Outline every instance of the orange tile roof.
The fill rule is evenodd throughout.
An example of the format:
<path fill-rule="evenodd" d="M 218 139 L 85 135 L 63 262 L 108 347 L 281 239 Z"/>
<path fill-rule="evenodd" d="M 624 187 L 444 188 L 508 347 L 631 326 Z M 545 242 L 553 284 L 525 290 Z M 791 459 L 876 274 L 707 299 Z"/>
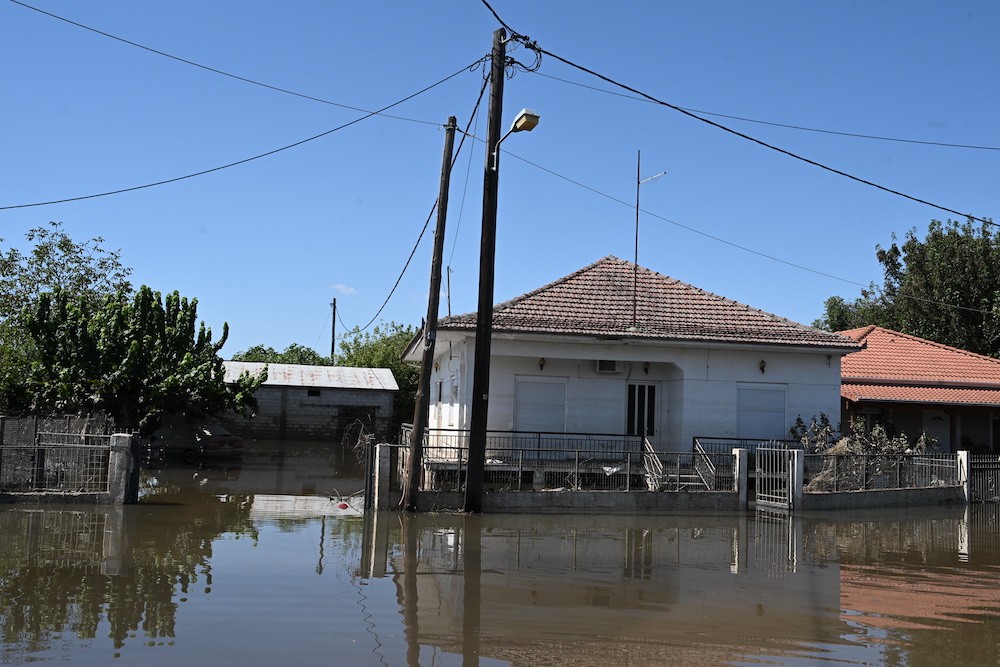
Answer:
<path fill-rule="evenodd" d="M 613 256 L 608 256 L 561 279 L 494 307 L 493 322 L 494 332 L 581 335 L 665 340 L 765 344 L 852 351 L 860 346 L 849 338 L 800 324 L 708 292 Z M 476 328 L 476 313 L 471 313 L 441 319 L 440 329 L 465 330 Z M 637 278 L 637 299 L 633 300 L 634 282 Z M 633 304 L 635 300 L 637 314 L 633 328 Z"/>
<path fill-rule="evenodd" d="M 842 361 L 842 396 L 851 401 L 876 401 L 983 405 L 1000 405 L 1000 360 L 876 326 L 838 332 L 865 345 L 863 350 L 846 355 Z"/>
<path fill-rule="evenodd" d="M 877 401 L 897 403 L 934 403 L 991 406 L 1000 405 L 1000 389 L 982 389 L 901 385 L 886 385 L 850 383 L 844 382 L 841 386 L 841 395 L 852 402 L 867 401 Z"/>

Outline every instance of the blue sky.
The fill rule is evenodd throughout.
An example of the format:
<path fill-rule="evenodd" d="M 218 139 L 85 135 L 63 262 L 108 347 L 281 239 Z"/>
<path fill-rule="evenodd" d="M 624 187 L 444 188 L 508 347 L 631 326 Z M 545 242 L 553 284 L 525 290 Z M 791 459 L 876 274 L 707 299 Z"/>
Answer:
<path fill-rule="evenodd" d="M 613 87 L 547 57 L 537 72 L 519 72 L 505 83 L 505 126 L 523 106 L 543 116 L 536 131 L 507 139 L 500 180 L 495 301 L 510 299 L 610 254 L 633 259 L 636 152 L 642 150 L 643 177 L 667 170 L 667 175 L 642 187 L 639 264 L 693 285 L 806 324 L 821 314 L 823 300 L 836 293 L 853 299 L 862 284 L 881 280 L 874 245 L 951 215 L 817 169 L 656 105 L 605 92 Z M 329 353 L 331 298 L 346 326 L 367 324 L 393 287 L 437 195 L 444 123 L 451 114 L 465 127 L 483 80 L 478 70 L 465 72 L 390 111 L 402 119 L 373 117 L 298 147 L 239 166 L 158 187 L 64 204 L 0 210 L 0 237 L 20 246 L 27 230 L 57 219 L 80 241 L 100 234 L 134 270 L 135 283 L 199 298 L 199 315 L 217 331 L 230 323 L 226 355 L 259 343 L 282 349 L 294 341 Z M 495 0 L 492 5 L 508 24 L 552 52 L 680 107 L 832 131 L 1000 148 L 996 73 L 1000 58 L 1000 4 L 991 2 L 535 2 Z M 362 113 L 247 84 L 123 44 L 3 0 L 0 4 L 1 115 L 0 207 L 76 197 L 174 178 L 264 153 L 356 120 Z M 385 2 L 36 2 L 28 4 L 146 46 L 273 86 L 363 109 L 378 109 L 455 73 L 488 53 L 497 21 L 479 1 Z M 743 133 L 863 178 L 961 212 L 995 218 L 1000 152 L 855 138 L 707 116 Z M 451 267 L 451 312 L 470 312 L 476 305 L 484 149 L 481 141 L 467 142 L 453 172 L 445 260 Z M 426 311 L 432 225 L 381 319 L 417 324 Z M 842 280 L 795 268 L 708 238 L 664 219 Z M 473 133 L 485 137 L 485 104 Z M 519 48 L 510 54 L 528 63 L 532 54 Z"/>

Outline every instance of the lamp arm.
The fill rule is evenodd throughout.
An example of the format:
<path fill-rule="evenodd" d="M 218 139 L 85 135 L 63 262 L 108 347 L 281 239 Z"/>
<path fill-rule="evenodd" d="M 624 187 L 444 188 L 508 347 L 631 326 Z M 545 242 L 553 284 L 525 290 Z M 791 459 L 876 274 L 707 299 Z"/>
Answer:
<path fill-rule="evenodd" d="M 499 147 L 502 142 L 516 130 L 512 127 L 498 140 L 492 152 L 491 170 L 496 171 L 498 167 L 498 159 Z"/>

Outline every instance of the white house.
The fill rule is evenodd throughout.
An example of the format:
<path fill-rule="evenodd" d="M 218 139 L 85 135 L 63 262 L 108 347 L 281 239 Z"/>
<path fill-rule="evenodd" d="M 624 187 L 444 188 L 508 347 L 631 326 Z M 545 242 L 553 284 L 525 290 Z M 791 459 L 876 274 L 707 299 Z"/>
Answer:
<path fill-rule="evenodd" d="M 570 275 L 494 308 L 488 420 L 489 431 L 538 433 L 639 435 L 647 437 L 657 451 L 691 451 L 694 436 L 783 440 L 798 416 L 839 415 L 841 357 L 861 347 L 847 337 L 808 327 L 708 292 L 610 255 Z M 443 318 L 439 325 L 431 387 L 430 428 L 462 430 L 469 428 L 476 313 Z M 422 333 L 409 345 L 404 358 L 419 361 L 423 344 Z"/>

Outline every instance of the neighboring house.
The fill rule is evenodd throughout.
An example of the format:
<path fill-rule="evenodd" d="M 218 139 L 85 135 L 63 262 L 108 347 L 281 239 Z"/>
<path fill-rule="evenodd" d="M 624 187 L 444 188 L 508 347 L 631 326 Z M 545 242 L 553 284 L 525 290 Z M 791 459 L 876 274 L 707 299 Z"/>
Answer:
<path fill-rule="evenodd" d="M 657 451 L 690 451 L 695 436 L 783 440 L 798 416 L 839 415 L 840 357 L 860 347 L 848 338 L 792 322 L 702 290 L 610 255 L 568 276 L 494 308 L 488 424 L 489 431 L 578 434 L 645 435 Z M 475 313 L 445 318 L 439 324 L 431 386 L 429 427 L 445 429 L 469 428 L 476 319 Z M 419 333 L 403 356 L 408 360 L 419 360 L 424 340 Z"/>
<path fill-rule="evenodd" d="M 842 368 L 843 425 L 846 429 L 850 418 L 861 417 L 868 426 L 880 422 L 893 433 L 904 433 L 913 441 L 924 432 L 936 439 L 939 447 L 945 451 L 968 449 L 978 452 L 1000 451 L 1000 360 L 980 355 L 873 325 L 840 333 L 864 345 L 864 349 L 845 358 Z"/>
<path fill-rule="evenodd" d="M 257 362 L 225 361 L 226 381 L 233 381 L 244 372 L 257 374 L 267 366 L 269 376 L 255 394 L 259 406 L 253 418 L 231 417 L 226 423 L 243 436 L 270 439 L 311 440 L 341 440 L 345 429 L 360 421 L 368 431 L 385 439 L 392 418 L 394 394 L 399 389 L 390 369 L 380 369 L 261 363 Z"/>

